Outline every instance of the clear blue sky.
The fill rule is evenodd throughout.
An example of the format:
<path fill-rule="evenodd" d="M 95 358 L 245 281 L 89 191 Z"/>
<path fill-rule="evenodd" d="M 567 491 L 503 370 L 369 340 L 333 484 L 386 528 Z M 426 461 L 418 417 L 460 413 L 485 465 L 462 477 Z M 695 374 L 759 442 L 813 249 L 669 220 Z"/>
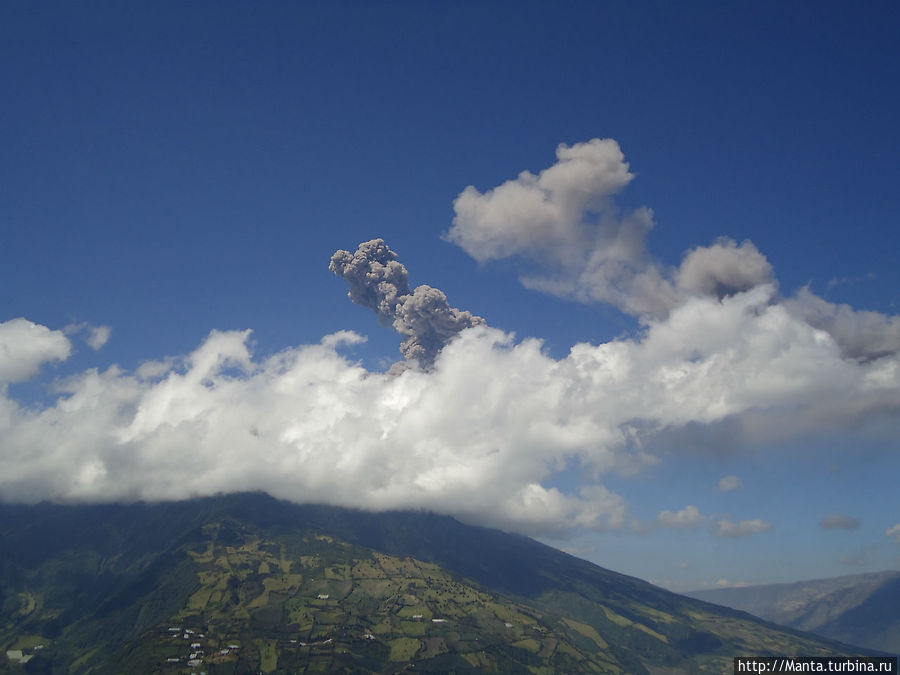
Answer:
<path fill-rule="evenodd" d="M 230 489 L 268 489 L 281 496 L 369 507 L 419 506 L 534 534 L 602 565 L 684 591 L 725 581 L 763 583 L 900 567 L 900 451 L 900 265 L 900 125 L 900 9 L 896 3 L 495 3 L 6 2 L 0 8 L 0 493 L 3 500 L 171 498 Z M 400 335 L 347 298 L 347 284 L 327 269 L 332 254 L 380 236 L 408 269 L 410 285 L 428 284 L 445 292 L 450 304 L 484 318 L 489 332 L 463 331 L 431 370 L 384 375 L 399 354 Z M 570 176 L 534 178 L 569 161 L 555 153 L 562 142 L 585 158 L 612 162 L 580 188 Z M 642 206 L 651 208 L 653 226 L 628 253 L 611 254 L 607 234 L 621 233 Z M 568 353 L 579 342 L 593 363 L 629 362 L 624 380 L 591 380 Z M 556 215 L 531 222 L 503 187 L 540 193 Z M 366 343 L 304 348 L 345 329 L 367 337 Z M 606 194 L 590 193 L 616 166 L 631 176 Z M 658 280 L 650 291 L 634 280 Z"/>

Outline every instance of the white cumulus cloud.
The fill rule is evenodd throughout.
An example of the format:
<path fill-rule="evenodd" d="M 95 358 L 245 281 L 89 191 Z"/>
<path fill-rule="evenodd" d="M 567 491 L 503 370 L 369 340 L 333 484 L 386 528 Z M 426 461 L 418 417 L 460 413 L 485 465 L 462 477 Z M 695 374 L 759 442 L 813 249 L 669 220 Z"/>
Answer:
<path fill-rule="evenodd" d="M 64 331 L 67 335 L 84 334 L 84 339 L 88 346 L 95 351 L 101 349 L 108 341 L 111 335 L 111 327 L 105 325 L 95 326 L 85 322 L 71 324 L 65 327 Z"/>
<path fill-rule="evenodd" d="M 665 510 L 659 513 L 657 520 L 661 525 L 675 529 L 684 529 L 695 528 L 706 520 L 706 517 L 702 515 L 697 507 L 692 505 L 689 505 L 676 512 Z"/>
<path fill-rule="evenodd" d="M 738 522 L 734 522 L 726 518 L 716 520 L 713 524 L 712 533 L 715 537 L 724 538 L 737 538 L 759 533 L 770 531 L 774 528 L 771 523 L 758 518 L 749 520 L 743 520 Z"/>
<path fill-rule="evenodd" d="M 888 528 L 885 532 L 885 536 L 891 539 L 896 543 L 900 544 L 900 522 Z"/>
<path fill-rule="evenodd" d="M 71 352 L 71 343 L 61 331 L 56 331 L 22 318 L 18 318 L 0 323 L 0 384 L 26 381 L 36 374 L 43 364 L 54 361 L 63 361 L 68 358 Z"/>
<path fill-rule="evenodd" d="M 482 324 L 462 330 L 437 354 L 432 371 L 372 372 L 344 355 L 362 337 L 344 332 L 261 359 L 255 358 L 248 345 L 249 331 L 212 332 L 190 355 L 141 365 L 134 373 L 115 368 L 86 371 L 57 383 L 59 398 L 41 409 L 19 407 L 13 398 L 0 398 L 0 497 L 15 501 L 168 499 L 241 490 L 266 490 L 282 498 L 378 509 L 421 507 L 488 524 L 537 534 L 576 525 L 601 530 L 624 528 L 628 520 L 626 500 L 602 486 L 603 474 L 634 472 L 653 462 L 640 439 L 690 425 L 789 411 L 792 418 L 818 427 L 823 419 L 852 426 L 874 413 L 900 409 L 896 356 L 861 362 L 843 357 L 833 339 L 773 303 L 773 291 L 765 286 L 721 298 L 695 297 L 674 309 L 666 319 L 651 320 L 641 335 L 600 344 L 577 343 L 563 359 L 551 358 L 538 339 L 521 339 Z M 575 460 L 598 480 L 573 494 L 548 486 L 551 477 Z M 739 536 L 771 527 L 762 521 L 719 521 L 712 530 L 718 536 Z M 671 525 L 701 518 L 692 509 L 660 517 Z M 830 411 L 853 399 L 853 412 L 837 419 Z M 35 336 L 53 336 L 49 328 L 33 327 Z"/>
<path fill-rule="evenodd" d="M 102 348 L 109 340 L 111 333 L 111 328 L 108 326 L 92 326 L 86 341 L 90 347 L 96 351 Z"/>
<path fill-rule="evenodd" d="M 742 489 L 743 485 L 741 479 L 735 475 L 728 475 L 719 480 L 718 485 L 718 490 L 722 492 L 727 492 Z"/>
<path fill-rule="evenodd" d="M 494 525 L 531 532 L 544 532 L 574 525 L 600 530 L 621 528 L 626 522 L 625 500 L 600 485 L 586 486 L 577 494 L 565 494 L 541 483 L 567 455 L 588 448 L 596 464 L 610 468 L 619 460 L 606 430 L 584 410 L 566 413 L 568 393 L 554 379 L 555 362 L 544 355 L 536 341 L 515 342 L 498 330 L 472 328 L 446 349 L 433 373 L 406 371 L 398 375 L 369 372 L 345 358 L 339 352 L 362 338 L 349 332 L 327 337 L 321 344 L 296 347 L 257 362 L 247 347 L 249 332 L 213 332 L 194 352 L 182 359 L 152 365 L 135 375 L 114 367 L 102 372 L 93 369 L 59 383 L 60 399 L 41 411 L 25 410 L 4 398 L 0 429 L 0 495 L 14 501 L 172 499 L 219 492 L 261 489 L 283 498 L 379 509 L 423 507 Z"/>

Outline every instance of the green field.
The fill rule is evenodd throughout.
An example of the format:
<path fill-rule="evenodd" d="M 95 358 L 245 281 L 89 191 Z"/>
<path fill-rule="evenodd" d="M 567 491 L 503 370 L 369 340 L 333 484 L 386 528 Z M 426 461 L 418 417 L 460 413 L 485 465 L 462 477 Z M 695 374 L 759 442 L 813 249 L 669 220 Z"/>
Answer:
<path fill-rule="evenodd" d="M 234 498 L 239 516 L 197 512 L 191 505 L 174 507 L 149 525 L 128 524 L 114 538 L 64 543 L 69 532 L 95 532 L 84 525 L 65 527 L 49 538 L 37 537 L 35 529 L 0 532 L 18 547 L 7 547 L 0 624 L 0 648 L 14 652 L 15 659 L 1 656 L 0 673 L 157 673 L 161 675 L 331 672 L 392 673 L 410 668 L 420 672 L 641 673 L 731 672 L 733 654 L 829 655 L 835 648 L 807 636 L 781 631 L 747 616 L 680 597 L 553 551 L 533 541 L 415 515 L 385 516 L 387 537 L 430 555 L 436 550 L 450 566 L 406 555 L 392 555 L 292 521 L 298 508 L 257 497 Z M 352 525 L 365 516 L 321 508 L 322 523 L 351 537 L 370 536 L 366 524 L 349 527 L 329 519 L 346 518 Z M 436 525 L 458 531 L 456 544 L 439 549 L 420 544 L 434 534 Z M 157 511 L 146 509 L 129 518 L 154 517 Z M 29 551 L 34 550 L 20 562 L 9 554 Z M 426 529 L 405 534 L 411 523 Z M 255 521 L 246 514 L 262 508 Z M 481 537 L 481 545 L 470 545 L 472 537 Z"/>

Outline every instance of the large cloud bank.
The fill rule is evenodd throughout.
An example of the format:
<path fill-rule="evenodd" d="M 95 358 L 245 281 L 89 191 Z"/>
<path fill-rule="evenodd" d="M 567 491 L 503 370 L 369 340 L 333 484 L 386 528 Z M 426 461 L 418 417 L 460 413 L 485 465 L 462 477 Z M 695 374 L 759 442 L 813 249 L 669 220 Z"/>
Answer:
<path fill-rule="evenodd" d="M 622 528 L 631 521 L 625 498 L 603 487 L 604 474 L 636 472 L 654 460 L 646 440 L 688 428 L 726 423 L 746 439 L 770 433 L 801 434 L 824 426 L 853 427 L 873 415 L 900 414 L 900 363 L 897 318 L 834 305 L 805 290 L 790 298 L 780 296 L 771 267 L 751 243 L 718 242 L 689 251 L 678 270 L 663 270 L 650 259 L 643 240 L 649 215 L 618 217 L 609 198 L 632 179 L 613 141 L 594 141 L 558 151 L 559 163 L 537 176 L 527 174 L 482 195 L 470 187 L 450 238 L 489 257 L 524 255 L 545 263 L 544 285 L 588 284 L 568 294 L 612 302 L 641 314 L 641 333 L 601 344 L 576 344 L 563 359 L 551 358 L 536 338 L 519 339 L 449 306 L 443 294 L 423 313 L 395 254 L 379 239 L 336 254 L 331 268 L 349 281 L 352 300 L 365 304 L 400 331 L 411 366 L 378 373 L 364 369 L 352 357 L 360 336 L 346 331 L 260 359 L 248 348 L 250 331 L 212 332 L 190 355 L 125 370 L 87 371 L 57 382 L 58 399 L 40 408 L 17 403 L 7 384 L 32 377 L 44 364 L 66 359 L 71 349 L 66 334 L 16 318 L 0 325 L 0 499 L 17 501 L 169 499 L 258 488 L 282 498 L 376 509 L 427 508 L 485 524 L 537 534 L 579 526 L 601 531 Z M 737 538 L 770 528 L 763 520 L 713 520 L 688 507 L 660 515 L 660 525 L 679 528 L 710 522 L 716 536 Z M 550 487 L 553 475 L 576 461 L 592 480 L 573 494 Z M 517 191 L 533 208 L 521 210 L 522 231 L 516 230 L 506 190 Z M 590 242 L 594 248 L 579 258 L 575 241 Z"/>

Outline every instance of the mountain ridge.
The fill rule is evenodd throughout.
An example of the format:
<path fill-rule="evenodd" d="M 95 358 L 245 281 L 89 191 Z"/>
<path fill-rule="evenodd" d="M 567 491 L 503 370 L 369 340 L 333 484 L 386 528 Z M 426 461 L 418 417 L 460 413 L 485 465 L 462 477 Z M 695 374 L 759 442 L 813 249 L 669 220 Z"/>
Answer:
<path fill-rule="evenodd" d="M 28 663 L 9 661 L 4 672 L 116 673 L 120 663 L 130 664 L 131 672 L 187 673 L 189 657 L 167 631 L 171 628 L 204 635 L 200 659 L 208 673 L 353 671 L 390 672 L 409 667 L 424 671 L 585 672 L 654 673 L 731 672 L 733 656 L 745 654 L 819 655 L 872 653 L 763 622 L 745 613 L 678 596 L 639 579 L 608 570 L 520 535 L 463 524 L 448 516 L 424 512 L 373 512 L 282 502 L 262 493 L 243 493 L 178 502 L 96 506 L 0 505 L 0 572 L 0 641 L 6 650 L 30 650 Z"/>
<path fill-rule="evenodd" d="M 774 623 L 874 649 L 900 655 L 900 576 L 900 571 L 886 571 L 786 583 L 719 589 L 709 589 L 687 593 L 687 596 L 742 610 Z"/>

